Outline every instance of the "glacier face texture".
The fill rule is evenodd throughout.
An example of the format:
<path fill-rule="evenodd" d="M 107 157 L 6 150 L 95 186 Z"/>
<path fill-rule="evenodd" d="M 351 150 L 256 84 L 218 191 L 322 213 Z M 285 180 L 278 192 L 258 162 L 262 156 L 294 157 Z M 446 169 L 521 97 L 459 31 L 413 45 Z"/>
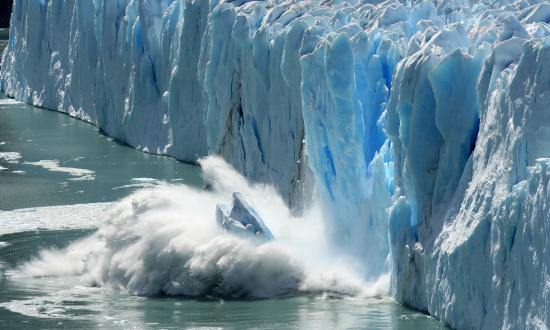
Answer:
<path fill-rule="evenodd" d="M 314 191 L 323 205 L 336 246 L 362 260 L 364 276 L 372 279 L 390 270 L 393 278 L 392 292 L 399 301 L 426 311 L 457 328 L 506 329 L 545 328 L 550 322 L 550 225 L 550 5 L 543 1 L 442 1 L 290 0 L 286 1 L 206 0 L 105 0 L 83 1 L 55 0 L 15 0 L 10 29 L 10 44 L 3 55 L 0 87 L 18 100 L 56 110 L 92 122 L 108 134 L 148 152 L 170 155 L 188 162 L 209 154 L 219 154 L 251 180 L 273 184 L 288 202 L 298 209 Z"/>
<path fill-rule="evenodd" d="M 493 10 L 480 11 L 464 26 L 437 30 L 422 49 L 400 62 L 394 76 L 394 85 L 387 109 L 387 131 L 394 148 L 396 195 L 389 217 L 392 240 L 395 292 L 398 299 L 428 311 L 457 328 L 511 329 L 546 328 L 550 322 L 548 275 L 549 256 L 548 221 L 550 217 L 549 201 L 550 91 L 550 40 L 548 36 L 550 13 L 548 3 L 532 4 L 518 2 Z"/>
<path fill-rule="evenodd" d="M 399 58 L 399 51 L 379 28 L 363 32 L 363 3 L 323 4 L 319 1 L 157 1 L 54 1 L 16 0 L 14 4 L 10 34 L 12 38 L 2 61 L 1 86 L 7 94 L 25 102 L 61 111 L 96 124 L 106 133 L 144 151 L 170 155 L 185 161 L 193 161 L 208 154 L 220 154 L 242 174 L 255 181 L 273 184 L 287 201 L 298 210 L 307 200 L 312 191 L 317 191 L 333 219 L 331 228 L 343 249 L 359 257 L 368 257 L 374 266 L 362 269 L 368 277 L 376 277 L 387 271 L 389 245 L 386 210 L 392 204 L 386 175 L 390 154 L 380 117 L 388 97 L 392 71 Z"/>

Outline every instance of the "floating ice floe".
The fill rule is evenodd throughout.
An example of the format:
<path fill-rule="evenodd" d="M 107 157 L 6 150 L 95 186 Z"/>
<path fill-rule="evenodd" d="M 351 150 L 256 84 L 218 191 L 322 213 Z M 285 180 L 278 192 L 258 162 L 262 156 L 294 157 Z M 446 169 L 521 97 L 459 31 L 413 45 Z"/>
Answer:
<path fill-rule="evenodd" d="M 17 152 L 0 152 L 0 161 L 5 161 L 9 163 L 18 163 L 21 158 L 22 158 L 21 154 Z"/>
<path fill-rule="evenodd" d="M 0 211 L 0 236 L 10 234 L 39 230 L 85 229 L 92 229 L 99 225 L 100 221 L 105 214 L 105 211 L 112 203 L 92 203 L 90 204 L 83 204 L 52 206 L 20 209 L 8 211 Z M 0 241 L 0 248 L 5 246 Z"/>

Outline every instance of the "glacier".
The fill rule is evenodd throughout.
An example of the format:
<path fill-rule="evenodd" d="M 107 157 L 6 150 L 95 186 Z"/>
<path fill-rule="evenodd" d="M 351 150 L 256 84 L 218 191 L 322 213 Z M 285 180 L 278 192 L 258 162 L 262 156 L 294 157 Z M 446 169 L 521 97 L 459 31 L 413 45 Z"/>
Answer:
<path fill-rule="evenodd" d="M 548 233 L 550 174 L 550 52 L 550 3 L 536 0 L 426 0 L 422 1 L 374 0 L 112 0 L 77 1 L 63 0 L 15 0 L 10 29 L 10 42 L 1 59 L 0 90 L 20 101 L 63 112 L 97 125 L 103 132 L 146 152 L 169 155 L 190 163 L 210 154 L 220 155 L 245 177 L 256 182 L 272 185 L 295 212 L 302 212 L 315 197 L 321 203 L 334 249 L 353 256 L 365 278 L 375 279 L 389 271 L 392 276 L 392 293 L 398 301 L 429 313 L 456 328 L 493 329 L 547 328 L 550 323 L 550 262 Z"/>

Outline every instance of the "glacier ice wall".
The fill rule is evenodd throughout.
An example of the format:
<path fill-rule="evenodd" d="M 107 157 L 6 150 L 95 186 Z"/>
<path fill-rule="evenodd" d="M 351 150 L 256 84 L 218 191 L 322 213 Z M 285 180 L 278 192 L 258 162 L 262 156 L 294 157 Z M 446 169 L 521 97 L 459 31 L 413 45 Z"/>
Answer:
<path fill-rule="evenodd" d="M 89 2 L 16 0 L 10 29 L 11 41 L 2 61 L 1 86 L 5 92 L 19 100 L 63 112 L 94 123 L 108 134 L 146 151 L 170 155 L 189 162 L 208 154 L 220 154 L 249 179 L 274 185 L 291 206 L 299 209 L 313 190 L 319 193 L 329 215 L 338 246 L 362 258 L 367 254 L 373 265 L 362 269 L 370 277 L 375 277 L 387 271 L 389 245 L 387 233 L 386 210 L 391 203 L 386 172 L 391 158 L 380 118 L 389 94 L 392 71 L 400 57 L 398 46 L 375 25 L 364 31 L 364 12 L 376 8 L 365 2 L 357 1 L 337 3 L 314 1 L 130 1 L 126 0 Z"/>
<path fill-rule="evenodd" d="M 394 86 L 387 108 L 387 133 L 393 145 L 396 193 L 389 217 L 395 292 L 397 299 L 427 311 L 457 328 L 472 329 L 544 329 L 550 323 L 549 294 L 547 283 L 549 259 L 548 221 L 550 217 L 548 206 L 550 125 L 550 72 L 547 67 L 550 60 L 550 40 L 549 36 L 550 6 L 546 3 L 517 2 L 492 5 L 477 4 L 460 24 L 443 26 L 436 30 L 426 31 L 416 51 L 399 63 L 393 81 Z M 458 7 L 463 13 L 470 9 Z"/>
<path fill-rule="evenodd" d="M 391 268 L 394 294 L 399 301 L 428 312 L 457 328 L 541 328 L 550 323 L 550 291 L 547 287 L 550 243 L 547 239 L 550 139 L 550 4 L 535 0 L 501 1 L 433 0 L 418 1 L 322 0 L 253 1 L 241 0 L 106 0 L 84 1 L 54 0 L 15 0 L 10 32 L 10 44 L 2 59 L 0 87 L 18 100 L 58 110 L 94 123 L 107 133 L 143 150 L 192 161 L 207 154 L 220 154 L 249 179 L 275 185 L 286 201 L 298 208 L 313 190 L 323 205 L 336 246 L 360 259 L 366 277 L 376 277 Z"/>

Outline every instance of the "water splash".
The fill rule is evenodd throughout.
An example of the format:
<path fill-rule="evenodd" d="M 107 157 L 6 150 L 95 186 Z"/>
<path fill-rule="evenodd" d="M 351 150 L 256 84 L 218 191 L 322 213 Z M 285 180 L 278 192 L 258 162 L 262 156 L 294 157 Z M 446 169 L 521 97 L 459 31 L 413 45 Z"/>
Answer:
<path fill-rule="evenodd" d="M 294 217 L 273 187 L 265 185 L 252 185 L 221 159 L 216 157 L 209 157 L 200 161 L 206 179 L 212 189 L 207 191 L 183 185 L 164 184 L 141 190 L 113 205 L 105 221 L 94 234 L 63 249 L 42 251 L 37 258 L 14 271 L 11 276 L 31 277 L 76 275 L 89 285 L 94 285 L 117 288 L 139 295 L 165 294 L 198 297 L 259 298 L 308 293 L 328 292 L 342 295 L 377 296 L 387 294 L 390 276 L 384 275 L 374 283 L 367 282 L 354 270 L 353 263 L 343 255 L 335 254 L 325 232 L 322 209 L 316 204 L 302 216 Z M 231 194 L 238 190 L 250 201 L 278 240 L 262 244 L 256 241 L 234 236 L 216 226 L 215 211 L 217 203 L 231 201 Z"/>

